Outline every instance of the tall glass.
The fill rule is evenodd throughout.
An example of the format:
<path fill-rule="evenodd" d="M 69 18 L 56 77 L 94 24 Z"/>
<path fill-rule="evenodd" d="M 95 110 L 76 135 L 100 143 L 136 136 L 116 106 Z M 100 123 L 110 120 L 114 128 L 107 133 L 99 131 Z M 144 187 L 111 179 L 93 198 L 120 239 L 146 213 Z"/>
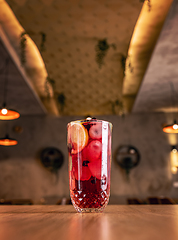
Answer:
<path fill-rule="evenodd" d="M 108 203 L 109 199 L 110 191 L 110 181 L 111 159 L 111 144 L 112 124 L 106 121 L 99 120 L 95 119 L 88 118 L 85 120 L 81 120 L 70 122 L 67 127 L 68 137 L 67 141 L 68 145 L 69 163 L 69 176 L 70 194 L 73 205 L 75 209 L 79 212 L 102 212 Z"/>

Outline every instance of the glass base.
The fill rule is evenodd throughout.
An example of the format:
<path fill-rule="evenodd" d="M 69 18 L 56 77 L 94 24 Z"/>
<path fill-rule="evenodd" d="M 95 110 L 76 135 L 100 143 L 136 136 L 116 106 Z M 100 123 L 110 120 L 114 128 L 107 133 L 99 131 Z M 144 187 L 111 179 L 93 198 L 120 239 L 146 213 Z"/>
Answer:
<path fill-rule="evenodd" d="M 109 200 L 109 198 L 107 202 L 105 202 L 105 203 L 102 207 L 98 208 L 82 208 L 78 207 L 72 199 L 71 198 L 72 202 L 72 203 L 77 212 L 82 213 L 102 213 L 107 205 Z"/>
<path fill-rule="evenodd" d="M 98 208 L 82 208 L 84 209 L 78 208 L 74 208 L 80 213 L 99 213 L 103 212 L 104 208 L 96 209 Z"/>

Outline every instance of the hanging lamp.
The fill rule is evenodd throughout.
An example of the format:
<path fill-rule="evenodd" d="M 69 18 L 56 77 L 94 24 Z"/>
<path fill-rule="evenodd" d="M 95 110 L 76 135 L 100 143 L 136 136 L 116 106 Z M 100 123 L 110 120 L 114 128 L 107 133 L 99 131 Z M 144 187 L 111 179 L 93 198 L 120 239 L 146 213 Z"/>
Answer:
<path fill-rule="evenodd" d="M 15 139 L 9 137 L 8 130 L 8 122 L 6 122 L 6 133 L 4 138 L 0 138 L 0 146 L 13 146 L 18 144 L 18 141 Z"/>
<path fill-rule="evenodd" d="M 178 133 L 178 125 L 176 121 L 176 119 L 173 124 L 169 125 L 167 125 L 163 126 L 163 132 L 168 133 Z"/>
<path fill-rule="evenodd" d="M 0 110 L 0 120 L 11 120 L 19 118 L 20 116 L 19 112 L 15 111 L 17 110 L 7 109 L 6 104 L 7 92 L 8 76 L 8 71 L 9 59 L 6 60 L 5 71 L 6 69 L 4 80 L 4 102 L 2 108 Z"/>
<path fill-rule="evenodd" d="M 11 120 L 19 118 L 20 116 L 19 112 L 15 111 L 16 110 L 8 109 L 6 108 L 6 104 L 3 104 L 3 106 L 0 110 L 0 120 Z"/>
<path fill-rule="evenodd" d="M 7 133 L 6 136 L 4 138 L 0 138 L 0 145 L 5 146 L 13 146 L 18 144 L 18 141 L 9 137 Z"/>
<path fill-rule="evenodd" d="M 163 125 L 163 132 L 168 133 L 178 133 L 178 124 L 176 120 L 174 120 L 173 124 L 165 125 Z M 169 82 L 171 87 L 172 104 L 175 109 L 175 98 L 174 100 L 175 95 L 175 91 L 174 86 L 172 82 Z"/>
<path fill-rule="evenodd" d="M 178 150 L 177 146 L 173 145 L 171 148 L 171 152 L 173 153 L 177 153 L 178 151 Z"/>

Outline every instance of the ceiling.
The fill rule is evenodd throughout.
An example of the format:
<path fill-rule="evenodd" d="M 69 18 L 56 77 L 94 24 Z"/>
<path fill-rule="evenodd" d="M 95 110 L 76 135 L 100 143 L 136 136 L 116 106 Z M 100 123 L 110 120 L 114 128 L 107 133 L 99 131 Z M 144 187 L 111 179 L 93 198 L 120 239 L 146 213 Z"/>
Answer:
<path fill-rule="evenodd" d="M 178 111 L 178 29 L 177 25 L 178 21 L 178 2 L 177 0 L 173 2 L 163 28 L 158 40 L 148 67 L 141 86 L 135 102 L 133 108 L 133 112 L 150 112 L 154 111 L 165 112 L 171 112 Z"/>
<path fill-rule="evenodd" d="M 114 114 L 120 115 L 124 112 L 170 111 L 172 104 L 170 100 L 170 88 L 167 80 L 174 79 L 174 84 L 177 91 L 176 82 L 177 71 L 176 64 L 178 49 L 176 45 L 176 38 L 178 34 L 176 23 L 178 16 L 178 4 L 175 0 L 171 9 L 172 0 L 163 1 L 159 0 L 142 1 L 138 0 L 109 0 L 6 0 L 0 0 L 0 70 L 9 55 L 11 59 L 8 76 L 8 93 L 7 98 L 10 108 L 15 108 L 23 115 L 44 114 L 48 112 L 57 115 L 93 115 L 91 116 Z M 0 102 L 2 102 L 4 78 L 3 73 L 0 73 Z M 105 51 L 97 51 L 98 42 L 103 44 Z M 98 53 L 105 54 L 102 62 L 97 59 Z M 21 45 L 24 37 L 26 41 L 25 48 Z M 22 63 L 22 52 L 25 59 Z M 14 16 L 9 8 L 10 7 L 15 14 Z"/>

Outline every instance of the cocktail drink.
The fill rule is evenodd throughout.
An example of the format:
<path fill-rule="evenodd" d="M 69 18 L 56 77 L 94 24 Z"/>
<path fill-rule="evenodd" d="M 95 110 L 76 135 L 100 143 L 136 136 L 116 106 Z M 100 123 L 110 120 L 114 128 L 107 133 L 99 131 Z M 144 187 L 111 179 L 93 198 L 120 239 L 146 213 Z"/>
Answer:
<path fill-rule="evenodd" d="M 87 118 L 86 120 L 82 120 L 70 122 L 67 127 L 68 133 L 68 142 L 69 164 L 69 176 L 70 194 L 73 205 L 78 212 L 102 212 L 108 203 L 109 199 L 110 191 L 110 180 L 111 158 L 111 142 L 112 124 L 106 121 L 99 120 L 95 119 Z"/>

